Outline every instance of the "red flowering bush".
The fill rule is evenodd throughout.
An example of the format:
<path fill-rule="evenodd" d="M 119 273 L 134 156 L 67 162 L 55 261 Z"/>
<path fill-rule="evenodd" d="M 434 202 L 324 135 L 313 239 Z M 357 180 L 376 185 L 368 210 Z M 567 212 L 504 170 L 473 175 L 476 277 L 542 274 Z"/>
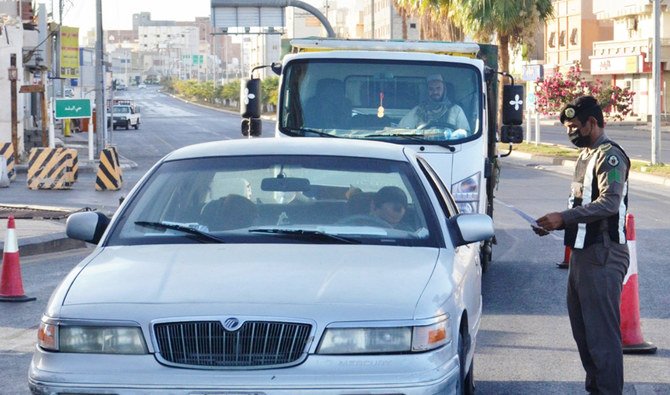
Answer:
<path fill-rule="evenodd" d="M 605 85 L 601 80 L 587 81 L 582 77 L 580 63 L 575 63 L 565 74 L 558 72 L 537 82 L 536 89 L 536 109 L 540 114 L 549 115 L 558 113 L 564 105 L 583 95 L 592 95 L 598 100 L 603 110 L 606 119 L 620 120 L 630 114 L 632 110 L 634 92 L 629 89 L 616 86 Z"/>

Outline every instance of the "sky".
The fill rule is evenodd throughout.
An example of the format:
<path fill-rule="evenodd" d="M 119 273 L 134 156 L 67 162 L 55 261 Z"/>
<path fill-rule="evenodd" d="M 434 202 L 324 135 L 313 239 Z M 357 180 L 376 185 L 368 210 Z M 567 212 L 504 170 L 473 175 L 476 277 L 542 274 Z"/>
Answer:
<path fill-rule="evenodd" d="M 132 14 L 142 12 L 150 12 L 153 20 L 193 21 L 195 17 L 209 16 L 211 12 L 211 0 L 102 0 L 103 26 L 104 30 L 132 29 Z M 96 0 L 62 0 L 64 11 L 63 21 L 65 26 L 79 26 L 81 34 L 95 28 L 96 22 Z M 306 2 L 322 10 L 326 2 L 337 2 L 339 6 L 353 5 L 355 0 L 306 0 Z M 48 11 L 53 5 L 57 20 L 59 0 L 41 0 L 46 4 Z"/>

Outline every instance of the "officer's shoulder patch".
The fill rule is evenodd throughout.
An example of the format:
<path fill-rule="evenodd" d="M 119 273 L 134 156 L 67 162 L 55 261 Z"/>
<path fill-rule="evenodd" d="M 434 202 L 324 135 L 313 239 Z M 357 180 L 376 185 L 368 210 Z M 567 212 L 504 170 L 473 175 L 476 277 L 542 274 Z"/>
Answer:
<path fill-rule="evenodd" d="M 608 155 L 606 160 L 608 164 L 612 167 L 616 167 L 620 162 L 618 157 L 616 155 L 612 154 Z"/>

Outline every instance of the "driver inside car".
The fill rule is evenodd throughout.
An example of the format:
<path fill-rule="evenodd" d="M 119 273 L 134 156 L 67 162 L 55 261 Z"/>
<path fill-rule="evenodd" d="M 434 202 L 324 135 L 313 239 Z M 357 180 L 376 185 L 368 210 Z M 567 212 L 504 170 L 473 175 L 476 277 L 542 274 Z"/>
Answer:
<path fill-rule="evenodd" d="M 435 127 L 453 129 L 452 133 L 461 130 L 463 135 L 458 137 L 465 137 L 469 128 L 469 124 L 464 112 L 460 106 L 451 102 L 444 80 L 441 74 L 434 74 L 427 77 L 428 100 L 418 105 L 408 112 L 400 121 L 398 126 L 402 128 L 423 129 L 427 129 Z"/>

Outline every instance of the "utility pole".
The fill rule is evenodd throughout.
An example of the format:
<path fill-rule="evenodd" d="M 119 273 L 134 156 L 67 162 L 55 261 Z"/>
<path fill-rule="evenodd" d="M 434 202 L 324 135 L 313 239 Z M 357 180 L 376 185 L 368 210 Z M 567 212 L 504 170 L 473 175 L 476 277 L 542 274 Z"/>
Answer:
<path fill-rule="evenodd" d="M 106 125 L 105 96 L 105 84 L 103 68 L 104 56 L 102 16 L 102 0 L 96 0 L 96 43 L 95 64 L 96 76 L 95 87 L 96 123 L 95 127 L 96 133 L 96 144 L 97 152 L 100 152 L 104 147 L 104 129 Z"/>
<path fill-rule="evenodd" d="M 661 134 L 660 125 L 661 103 L 661 89 L 660 78 L 661 70 L 660 22 L 661 0 L 653 0 L 654 39 L 653 54 L 652 77 L 654 84 L 653 95 L 654 99 L 653 102 L 654 104 L 652 114 L 652 135 L 651 144 L 652 148 L 651 157 L 651 164 L 653 165 L 662 163 L 661 156 Z"/>
<path fill-rule="evenodd" d="M 11 104 L 10 102 L 11 112 L 11 140 L 15 156 L 18 157 L 20 153 L 18 149 L 18 130 L 17 126 L 18 122 L 17 109 L 17 87 L 18 71 L 16 65 L 16 54 L 11 53 L 10 56 L 10 66 L 8 70 L 8 77 L 10 81 L 10 87 L 11 91 L 10 96 Z"/>

